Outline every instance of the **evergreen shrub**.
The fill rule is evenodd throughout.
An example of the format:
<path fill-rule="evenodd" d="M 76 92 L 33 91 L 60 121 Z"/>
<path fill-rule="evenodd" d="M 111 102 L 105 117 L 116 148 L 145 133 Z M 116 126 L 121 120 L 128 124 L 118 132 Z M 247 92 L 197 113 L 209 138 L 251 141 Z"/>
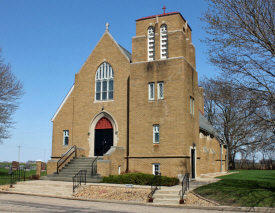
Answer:
<path fill-rule="evenodd" d="M 153 174 L 137 173 L 125 173 L 127 174 L 115 175 L 111 175 L 108 177 L 103 177 L 101 183 L 106 183 L 125 184 L 146 185 L 151 185 L 151 182 L 154 177 L 154 175 Z M 161 176 L 161 185 L 164 186 L 169 186 L 178 185 L 179 183 L 179 179 L 165 176 Z"/>

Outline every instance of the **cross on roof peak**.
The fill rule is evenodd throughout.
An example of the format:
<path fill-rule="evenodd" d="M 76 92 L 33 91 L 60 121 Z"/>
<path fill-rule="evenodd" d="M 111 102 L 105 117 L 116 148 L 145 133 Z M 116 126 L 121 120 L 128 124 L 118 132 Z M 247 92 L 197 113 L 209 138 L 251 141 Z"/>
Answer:
<path fill-rule="evenodd" d="M 106 30 L 109 31 L 109 25 L 110 24 L 106 23 Z"/>
<path fill-rule="evenodd" d="M 165 14 L 165 11 L 166 7 L 164 5 L 162 9 L 163 9 L 163 14 Z"/>

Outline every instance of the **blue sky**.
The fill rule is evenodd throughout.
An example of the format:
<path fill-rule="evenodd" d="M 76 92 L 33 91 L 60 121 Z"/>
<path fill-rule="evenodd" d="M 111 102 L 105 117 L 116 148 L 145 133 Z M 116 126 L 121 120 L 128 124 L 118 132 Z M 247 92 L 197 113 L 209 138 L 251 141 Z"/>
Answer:
<path fill-rule="evenodd" d="M 24 162 L 28 160 L 49 160 L 51 155 L 52 124 L 50 120 L 61 103 L 74 82 L 74 76 L 79 70 L 105 31 L 107 21 L 110 25 L 109 30 L 111 34 L 118 43 L 131 52 L 131 40 L 135 33 L 135 20 L 142 17 L 164 13 L 161 7 L 166 6 L 166 12 L 180 12 L 192 29 L 193 43 L 196 48 L 196 57 L 197 69 L 200 78 L 204 76 L 211 77 L 218 74 L 214 68 L 208 64 L 206 54 L 207 46 L 199 41 L 207 36 L 202 28 L 205 24 L 200 21 L 201 13 L 206 10 L 207 4 L 204 0 L 185 1 L 181 0 L 145 0 L 137 1 L 115 0 L 103 0 L 99 1 L 89 0 L 49 0 L 45 1 L 29 0 L 0 0 L 0 47 L 2 47 L 2 58 L 12 66 L 12 71 L 23 84 L 26 93 L 22 99 L 20 107 L 13 117 L 16 122 L 11 132 L 13 136 L 0 145 L 0 161 L 7 161 L 18 160 L 18 148 L 20 144 L 20 161 Z"/>

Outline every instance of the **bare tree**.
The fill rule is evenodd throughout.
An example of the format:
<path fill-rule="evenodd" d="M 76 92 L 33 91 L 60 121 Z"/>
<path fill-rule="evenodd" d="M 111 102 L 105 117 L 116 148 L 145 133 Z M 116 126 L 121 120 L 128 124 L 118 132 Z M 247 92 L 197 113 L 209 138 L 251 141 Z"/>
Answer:
<path fill-rule="evenodd" d="M 11 128 L 13 123 L 12 118 L 13 113 L 14 113 L 19 106 L 19 102 L 18 101 L 20 97 L 24 94 L 23 87 L 22 83 L 18 80 L 16 78 L 14 74 L 12 73 L 10 64 L 5 64 L 4 61 L 1 56 L 2 50 L 0 47 L 0 142 L 1 144 L 3 139 L 9 138 L 10 134 L 9 133 L 9 129 Z"/>
<path fill-rule="evenodd" d="M 263 132 L 258 130 L 260 129 L 258 124 L 254 122 L 255 114 L 247 112 L 246 108 L 243 106 L 246 95 L 243 91 L 234 89 L 231 84 L 225 79 L 205 79 L 200 83 L 204 87 L 205 97 L 205 115 L 213 126 L 218 132 L 224 141 L 227 143 L 228 147 L 229 164 L 231 165 L 234 170 L 235 166 L 235 157 L 237 153 L 246 153 L 247 147 L 252 146 L 256 146 L 261 143 Z"/>
<path fill-rule="evenodd" d="M 235 89 L 243 91 L 246 95 L 244 100 L 249 107 L 245 106 L 249 113 L 255 114 L 254 122 L 262 126 L 263 131 L 269 131 L 274 134 L 269 136 L 274 138 L 275 128 L 275 70 L 275 0 L 208 0 L 209 4 L 208 10 L 203 15 L 202 20 L 208 23 L 206 30 L 209 36 L 205 41 L 209 47 L 208 55 L 211 63 L 217 67 L 222 71 L 222 75 L 227 78 Z"/>

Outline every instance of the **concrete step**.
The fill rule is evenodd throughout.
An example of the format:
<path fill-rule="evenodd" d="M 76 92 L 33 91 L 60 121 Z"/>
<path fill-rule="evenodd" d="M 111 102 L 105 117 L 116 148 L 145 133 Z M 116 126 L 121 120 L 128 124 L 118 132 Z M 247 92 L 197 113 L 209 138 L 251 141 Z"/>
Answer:
<path fill-rule="evenodd" d="M 60 173 L 58 174 L 52 174 L 47 176 L 50 177 L 70 177 L 71 178 L 75 176 L 75 173 L 68 173 L 62 174 L 64 173 Z M 91 174 L 87 174 L 86 177 L 87 178 L 100 178 L 100 175 L 96 174 L 98 175 L 94 175 L 92 176 Z"/>
<path fill-rule="evenodd" d="M 60 181 L 73 182 L 72 177 L 43 177 L 43 180 Z M 86 178 L 86 182 L 89 183 L 99 183 L 101 180 L 101 178 Z"/>
<path fill-rule="evenodd" d="M 87 167 L 89 166 L 86 167 L 81 165 L 82 166 L 71 166 L 73 167 L 68 166 L 61 169 L 60 171 L 73 170 L 79 172 L 81 170 L 83 170 L 92 171 L 92 170 L 91 166 Z M 96 166 L 95 168 L 97 168 Z"/>
<path fill-rule="evenodd" d="M 179 199 L 175 200 L 177 199 L 154 199 L 153 202 L 155 204 L 179 204 Z"/>
<path fill-rule="evenodd" d="M 180 198 L 181 197 L 176 194 L 154 194 L 153 198 L 154 197 L 156 199 L 174 199 L 179 200 Z"/>
<path fill-rule="evenodd" d="M 77 165 L 81 164 L 86 165 L 92 165 L 93 161 L 89 162 L 91 161 L 72 161 L 68 162 L 68 165 L 72 165 L 73 164 Z M 95 161 L 94 164 L 95 166 L 97 163 L 97 161 Z"/>

